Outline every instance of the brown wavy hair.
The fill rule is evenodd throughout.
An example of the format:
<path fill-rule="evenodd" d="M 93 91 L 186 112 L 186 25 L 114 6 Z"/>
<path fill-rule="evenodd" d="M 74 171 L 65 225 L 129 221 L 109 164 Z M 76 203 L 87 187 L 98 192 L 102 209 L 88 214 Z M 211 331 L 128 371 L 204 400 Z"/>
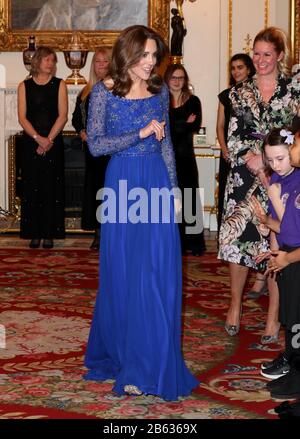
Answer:
<path fill-rule="evenodd" d="M 160 35 L 150 28 L 140 25 L 135 25 L 127 28 L 120 34 L 113 48 L 112 57 L 109 73 L 114 83 L 112 90 L 113 94 L 123 97 L 128 93 L 132 85 L 132 81 L 128 72 L 128 70 L 137 64 L 143 56 L 145 45 L 148 38 L 155 41 L 157 45 L 157 50 L 156 54 L 157 58 L 156 67 L 159 66 L 168 51 L 167 47 Z M 156 73 L 154 68 L 147 82 L 148 86 L 147 88 L 149 92 L 156 94 L 160 91 L 163 82 L 161 77 Z"/>
<path fill-rule="evenodd" d="M 31 61 L 31 68 L 30 72 L 31 76 L 35 76 L 39 74 L 39 69 L 42 59 L 50 55 L 54 55 L 55 64 L 57 63 L 57 56 L 55 51 L 51 48 L 47 46 L 42 46 L 38 47 Z M 56 67 L 56 65 L 55 65 L 52 74 L 55 75 Z"/>
<path fill-rule="evenodd" d="M 185 68 L 180 64 L 172 64 L 167 67 L 167 68 L 164 74 L 164 80 L 169 87 L 169 81 L 173 74 L 176 70 L 181 70 L 183 73 L 184 77 L 184 81 L 183 86 L 181 92 L 181 103 L 184 104 L 187 100 L 192 94 L 192 93 L 189 87 L 189 77 Z M 174 105 L 172 94 L 170 92 L 171 97 L 170 101 L 172 106 Z"/>
<path fill-rule="evenodd" d="M 284 31 L 279 28 L 275 27 L 269 27 L 264 29 L 257 34 L 254 40 L 253 47 L 255 46 L 256 42 L 261 41 L 273 44 L 274 47 L 278 55 L 283 51 L 283 56 L 282 60 L 278 61 L 278 71 L 286 77 L 290 76 L 291 67 L 290 46 L 290 42 L 287 36 Z"/>

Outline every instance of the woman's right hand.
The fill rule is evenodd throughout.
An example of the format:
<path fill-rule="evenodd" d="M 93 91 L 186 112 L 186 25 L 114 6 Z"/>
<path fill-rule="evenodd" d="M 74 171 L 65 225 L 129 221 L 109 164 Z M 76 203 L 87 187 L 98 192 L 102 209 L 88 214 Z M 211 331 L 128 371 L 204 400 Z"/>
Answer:
<path fill-rule="evenodd" d="M 256 154 L 251 151 L 248 151 L 243 157 L 245 163 L 249 171 L 254 175 L 258 175 L 258 172 L 264 168 L 264 166 L 261 154 Z"/>
<path fill-rule="evenodd" d="M 165 125 L 166 123 L 164 121 L 160 122 L 156 121 L 158 120 L 153 119 L 150 123 L 140 130 L 139 135 L 141 139 L 143 139 L 148 137 L 153 134 L 154 134 L 157 140 L 161 141 L 165 136 Z"/>
<path fill-rule="evenodd" d="M 38 147 L 36 151 L 37 151 L 38 155 L 43 155 L 50 150 L 53 144 L 53 141 L 48 138 L 49 137 L 38 136 L 37 143 L 38 141 Z"/>
<path fill-rule="evenodd" d="M 82 129 L 80 132 L 80 137 L 83 142 L 87 142 L 87 134 L 85 129 Z"/>
<path fill-rule="evenodd" d="M 258 256 L 254 257 L 254 259 L 256 263 L 257 264 L 258 264 L 267 259 L 270 259 L 271 255 L 271 251 L 267 251 L 267 252 L 260 253 Z"/>

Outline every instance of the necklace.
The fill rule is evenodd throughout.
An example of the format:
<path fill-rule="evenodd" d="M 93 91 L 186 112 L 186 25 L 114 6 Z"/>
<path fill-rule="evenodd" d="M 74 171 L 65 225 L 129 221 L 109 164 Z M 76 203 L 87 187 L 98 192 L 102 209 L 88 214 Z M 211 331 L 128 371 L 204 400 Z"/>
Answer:
<path fill-rule="evenodd" d="M 47 77 L 47 79 L 40 79 L 36 76 L 37 77 L 33 77 L 34 82 L 35 82 L 39 85 L 44 85 L 46 84 L 51 80 L 52 76 Z"/>

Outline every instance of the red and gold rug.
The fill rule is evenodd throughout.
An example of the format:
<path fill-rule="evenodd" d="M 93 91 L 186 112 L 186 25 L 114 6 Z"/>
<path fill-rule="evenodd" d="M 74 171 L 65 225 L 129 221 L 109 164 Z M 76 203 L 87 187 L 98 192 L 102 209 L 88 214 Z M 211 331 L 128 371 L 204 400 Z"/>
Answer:
<path fill-rule="evenodd" d="M 263 330 L 267 298 L 244 301 L 240 335 L 236 337 L 228 337 L 223 328 L 225 316 L 229 301 L 229 284 L 227 267 L 219 262 L 213 250 L 201 257 L 184 257 L 184 287 L 183 344 L 184 356 L 189 367 L 201 379 L 201 385 L 190 397 L 173 403 L 166 402 L 154 396 L 118 397 L 112 393 L 113 382 L 96 383 L 84 381 L 81 376 L 85 371 L 82 363 L 92 315 L 98 280 L 98 254 L 88 249 L 87 239 L 79 249 L 75 237 L 70 245 L 60 246 L 52 250 L 31 250 L 11 240 L 10 248 L 0 249 L 0 323 L 5 330 L 6 346 L 0 349 L 0 419 L 59 419 L 90 418 L 120 419 L 124 418 L 165 419 L 240 419 L 275 418 L 272 408 L 278 403 L 272 401 L 265 387 L 266 380 L 258 373 L 261 361 L 273 358 L 283 346 L 277 345 L 267 347 L 258 343 Z"/>

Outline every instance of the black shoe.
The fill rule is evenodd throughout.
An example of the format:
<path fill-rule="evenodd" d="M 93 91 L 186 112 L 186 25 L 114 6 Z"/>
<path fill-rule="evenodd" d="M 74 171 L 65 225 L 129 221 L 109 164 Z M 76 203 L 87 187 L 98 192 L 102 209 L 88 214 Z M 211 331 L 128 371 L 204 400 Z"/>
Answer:
<path fill-rule="evenodd" d="M 37 238 L 35 238 L 31 240 L 29 246 L 29 247 L 34 249 L 35 248 L 39 248 L 41 240 Z"/>
<path fill-rule="evenodd" d="M 271 389 L 270 393 L 272 398 L 279 399 L 291 399 L 300 398 L 300 374 L 298 370 L 292 368 L 290 372 L 284 377 L 284 379 Z"/>
<path fill-rule="evenodd" d="M 192 255 L 195 256 L 201 256 L 205 253 L 206 249 L 206 247 L 202 247 L 204 248 L 196 249 L 198 250 L 194 249 L 192 251 Z"/>
<path fill-rule="evenodd" d="M 283 419 L 286 418 L 300 417 L 300 400 L 295 401 L 297 402 L 293 402 L 285 401 L 278 406 L 274 408 L 275 413 L 277 413 L 279 417 Z"/>
<path fill-rule="evenodd" d="M 99 240 L 100 242 L 99 236 L 96 236 L 93 241 L 91 245 L 90 244 L 90 249 L 97 250 L 99 250 L 100 244 Z"/>
<path fill-rule="evenodd" d="M 289 362 L 288 361 L 284 353 L 282 354 L 281 354 L 276 358 L 272 361 L 264 363 L 262 363 L 261 368 L 261 375 L 267 378 L 274 380 L 279 378 L 285 375 L 289 372 L 290 368 Z"/>
<path fill-rule="evenodd" d="M 43 248 L 45 249 L 49 249 L 53 248 L 53 239 L 44 239 L 43 242 Z"/>
<path fill-rule="evenodd" d="M 288 372 L 288 373 L 278 378 L 268 382 L 266 385 L 266 387 L 270 392 L 275 390 L 276 389 L 281 387 L 286 382 L 287 378 L 288 377 L 290 372 Z"/>

